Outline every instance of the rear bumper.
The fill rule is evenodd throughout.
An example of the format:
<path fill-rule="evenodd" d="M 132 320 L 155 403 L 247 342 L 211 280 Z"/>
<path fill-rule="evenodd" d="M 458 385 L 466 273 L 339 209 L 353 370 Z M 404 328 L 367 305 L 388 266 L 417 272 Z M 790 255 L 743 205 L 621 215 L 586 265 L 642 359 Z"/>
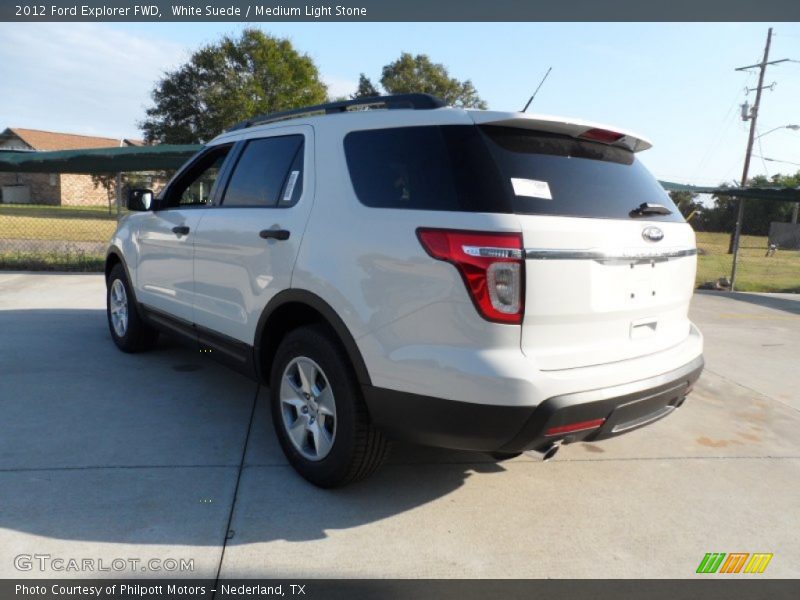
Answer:
<path fill-rule="evenodd" d="M 703 369 L 703 357 L 699 356 L 685 365 L 663 374 L 621 385 L 548 398 L 537 406 L 504 406 L 453 401 L 367 386 L 362 389 L 374 424 L 391 436 L 416 443 L 457 449 L 481 451 L 519 452 L 525 450 L 543 450 L 555 442 L 594 441 L 616 436 L 646 425 L 666 416 L 680 406 Z M 566 433 L 557 433 L 552 430 L 572 424 L 601 420 L 603 424 L 590 429 Z"/>

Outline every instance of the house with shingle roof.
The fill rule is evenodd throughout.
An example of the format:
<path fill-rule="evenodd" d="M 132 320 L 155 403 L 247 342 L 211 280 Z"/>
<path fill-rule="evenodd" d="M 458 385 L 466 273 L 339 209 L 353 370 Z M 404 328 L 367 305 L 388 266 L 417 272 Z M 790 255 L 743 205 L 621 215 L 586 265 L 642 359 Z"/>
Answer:
<path fill-rule="evenodd" d="M 1 202 L 26 202 L 36 204 L 69 205 L 106 205 L 109 201 L 109 191 L 102 186 L 95 186 L 91 176 L 86 174 L 52 173 L 0 173 L 0 188 L 2 192 Z M 0 133 L 0 151 L 15 151 L 19 152 L 68 150 L 136 146 L 141 146 L 145 143 L 139 140 L 110 138 L 10 127 Z"/>

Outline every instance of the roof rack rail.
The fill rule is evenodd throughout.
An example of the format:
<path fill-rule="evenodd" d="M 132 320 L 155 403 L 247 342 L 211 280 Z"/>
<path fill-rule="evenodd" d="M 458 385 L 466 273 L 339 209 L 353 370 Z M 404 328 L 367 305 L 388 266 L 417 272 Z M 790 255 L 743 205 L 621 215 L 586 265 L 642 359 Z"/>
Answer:
<path fill-rule="evenodd" d="M 372 108 L 395 109 L 408 109 L 421 110 L 441 108 L 447 106 L 442 100 L 429 94 L 421 93 L 403 94 L 371 97 L 328 103 L 260 115 L 242 121 L 232 126 L 226 131 L 232 131 L 272 122 L 320 114 L 331 114 L 347 112 L 360 107 L 366 110 Z"/>

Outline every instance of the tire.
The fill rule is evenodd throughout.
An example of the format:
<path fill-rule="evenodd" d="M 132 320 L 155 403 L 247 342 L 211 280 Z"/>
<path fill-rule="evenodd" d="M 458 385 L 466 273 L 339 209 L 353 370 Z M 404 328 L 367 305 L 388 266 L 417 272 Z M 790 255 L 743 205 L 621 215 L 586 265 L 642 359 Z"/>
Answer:
<path fill-rule="evenodd" d="M 147 325 L 141 318 L 124 268 L 121 264 L 117 264 L 110 272 L 107 282 L 107 319 L 112 339 L 119 349 L 128 353 L 140 352 L 152 348 L 158 340 L 158 331 Z"/>
<path fill-rule="evenodd" d="M 339 487 L 366 477 L 379 467 L 388 453 L 388 442 L 382 433 L 372 425 L 357 379 L 344 351 L 335 336 L 322 326 L 307 326 L 289 332 L 278 346 L 270 376 L 270 401 L 274 427 L 283 451 L 290 463 L 300 475 L 313 484 L 323 488 Z"/>

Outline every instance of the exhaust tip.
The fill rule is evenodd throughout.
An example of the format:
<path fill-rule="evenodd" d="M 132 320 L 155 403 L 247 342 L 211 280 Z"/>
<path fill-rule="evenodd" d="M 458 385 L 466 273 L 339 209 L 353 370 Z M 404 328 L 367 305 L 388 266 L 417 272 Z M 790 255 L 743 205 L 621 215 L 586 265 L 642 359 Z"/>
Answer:
<path fill-rule="evenodd" d="M 560 442 L 556 442 L 551 445 L 545 450 L 542 458 L 542 462 L 546 462 L 552 459 L 556 454 L 560 448 L 561 444 Z"/>

